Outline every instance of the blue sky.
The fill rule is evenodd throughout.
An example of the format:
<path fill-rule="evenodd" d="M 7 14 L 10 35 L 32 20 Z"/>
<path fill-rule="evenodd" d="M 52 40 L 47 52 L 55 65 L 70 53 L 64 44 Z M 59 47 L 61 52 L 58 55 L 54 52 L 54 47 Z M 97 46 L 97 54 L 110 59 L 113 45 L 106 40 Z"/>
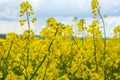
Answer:
<path fill-rule="evenodd" d="M 47 18 L 52 17 L 56 17 L 57 20 L 62 22 L 65 23 L 71 23 L 73 18 L 73 17 L 77 16 L 78 18 L 82 18 L 86 20 L 88 22 L 90 22 L 92 16 L 91 11 L 90 4 L 91 0 L 28 0 L 31 4 L 32 5 L 34 10 L 36 14 L 34 16 L 38 18 L 38 22 L 34 25 L 32 25 L 34 30 L 36 34 L 39 34 L 39 32 L 44 26 L 47 19 Z M 24 27 L 20 27 L 19 23 L 18 23 L 21 18 L 19 16 L 19 6 L 20 2 L 25 1 L 27 0 L 0 0 L 0 33 L 5 33 L 15 31 L 13 32 L 20 33 L 20 34 L 24 31 Z M 114 27 L 115 26 L 120 24 L 120 0 L 99 0 L 100 2 L 101 8 L 101 12 L 102 14 L 106 14 L 108 17 L 108 19 L 106 19 L 106 22 L 109 27 L 108 28 L 108 36 L 110 36 L 112 35 L 112 31 Z"/>

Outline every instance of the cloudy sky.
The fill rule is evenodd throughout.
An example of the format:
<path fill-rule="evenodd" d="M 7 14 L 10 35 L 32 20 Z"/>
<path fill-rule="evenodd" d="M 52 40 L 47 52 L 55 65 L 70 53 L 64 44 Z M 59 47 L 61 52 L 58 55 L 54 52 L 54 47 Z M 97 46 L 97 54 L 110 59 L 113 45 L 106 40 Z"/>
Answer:
<path fill-rule="evenodd" d="M 36 24 L 34 25 L 32 25 L 32 27 L 35 31 L 36 34 L 39 34 L 39 32 L 44 26 L 47 19 L 47 18 L 51 17 L 55 17 L 58 21 L 65 23 L 72 23 L 73 16 L 74 17 L 78 17 L 80 19 L 84 19 L 88 22 L 90 22 L 92 17 L 91 12 L 90 4 L 91 0 L 28 0 L 31 4 L 32 5 L 34 10 L 36 14 L 34 16 L 38 18 L 38 20 Z M 20 18 L 19 15 L 19 4 L 23 1 L 27 1 L 25 0 L 0 0 L 0 33 L 2 33 L 15 32 L 21 34 L 24 30 L 25 28 L 20 26 L 19 24 L 19 20 L 24 18 Z M 108 36 L 112 36 L 112 31 L 114 27 L 115 26 L 120 24 L 120 0 L 98 0 L 100 1 L 101 9 L 101 13 L 104 14 L 105 14 L 109 17 L 104 21 L 106 21 L 107 27 L 107 34 Z"/>

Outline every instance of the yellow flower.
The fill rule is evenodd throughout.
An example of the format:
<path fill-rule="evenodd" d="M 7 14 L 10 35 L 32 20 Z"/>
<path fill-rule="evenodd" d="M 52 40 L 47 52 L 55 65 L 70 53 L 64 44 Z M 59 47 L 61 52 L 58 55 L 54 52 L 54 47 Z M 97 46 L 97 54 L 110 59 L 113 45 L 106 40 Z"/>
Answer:
<path fill-rule="evenodd" d="M 20 5 L 21 9 L 24 9 L 25 7 L 25 2 L 22 2 Z"/>
<path fill-rule="evenodd" d="M 33 11 L 31 12 L 29 12 L 28 15 L 30 16 L 36 13 L 33 12 Z"/>
<path fill-rule="evenodd" d="M 20 16 L 23 16 L 24 12 L 26 11 L 22 9 L 20 11 Z"/>
<path fill-rule="evenodd" d="M 104 18 L 107 18 L 107 15 L 104 15 Z"/>
<path fill-rule="evenodd" d="M 84 20 L 82 19 L 80 20 L 79 20 L 77 24 L 78 26 L 78 34 L 80 34 L 84 29 L 84 25 L 86 24 Z"/>
<path fill-rule="evenodd" d="M 92 10 L 93 18 L 96 18 L 96 15 L 100 13 L 100 6 L 98 0 L 92 0 L 91 3 Z"/>
<path fill-rule="evenodd" d="M 21 9 L 20 10 L 20 16 L 24 16 L 22 15 L 26 12 L 30 13 L 28 14 L 30 15 L 34 13 L 32 12 L 33 13 L 27 11 L 33 11 L 32 7 L 28 2 L 27 0 L 26 2 L 22 2 L 20 5 Z"/>
<path fill-rule="evenodd" d="M 32 21 L 32 23 L 35 23 L 37 20 L 37 18 L 33 18 Z"/>
<path fill-rule="evenodd" d="M 0 73 L 0 78 L 2 78 L 3 77 L 3 73 L 1 71 Z"/>
<path fill-rule="evenodd" d="M 27 20 L 20 20 L 19 22 L 22 27 L 26 21 Z"/>

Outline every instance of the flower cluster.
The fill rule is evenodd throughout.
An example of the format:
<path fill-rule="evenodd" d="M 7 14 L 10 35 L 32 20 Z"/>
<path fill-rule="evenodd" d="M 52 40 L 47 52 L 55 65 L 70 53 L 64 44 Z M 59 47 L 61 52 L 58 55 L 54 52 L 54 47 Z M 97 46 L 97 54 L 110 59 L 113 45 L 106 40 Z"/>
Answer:
<path fill-rule="evenodd" d="M 32 7 L 27 0 L 26 2 L 22 2 L 20 5 L 20 16 L 23 16 L 25 14 L 27 17 L 27 19 L 24 19 L 19 21 L 21 26 L 23 26 L 27 20 L 30 25 L 29 17 L 34 14 L 33 8 Z M 34 23 L 36 22 L 37 18 L 32 18 L 31 22 Z"/>
<path fill-rule="evenodd" d="M 92 0 L 91 3 L 92 10 L 93 18 L 96 18 L 96 15 L 100 13 L 100 8 L 99 1 L 97 0 Z"/>

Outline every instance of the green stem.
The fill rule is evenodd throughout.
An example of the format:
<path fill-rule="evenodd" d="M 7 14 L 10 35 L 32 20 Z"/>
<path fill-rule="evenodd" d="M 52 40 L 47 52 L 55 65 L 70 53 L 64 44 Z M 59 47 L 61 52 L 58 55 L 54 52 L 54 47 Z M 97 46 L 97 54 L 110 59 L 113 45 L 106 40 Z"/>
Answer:
<path fill-rule="evenodd" d="M 47 56 L 47 54 L 46 54 L 43 59 L 42 62 L 41 61 L 37 68 L 34 72 L 30 79 L 31 80 L 32 80 L 32 77 L 33 79 L 35 75 L 44 62 L 46 60 Z M 53 43 L 54 39 L 53 39 L 50 44 L 48 48 L 49 56 L 50 54 L 50 50 Z M 54 36 L 54 38 L 57 34 L 59 28 L 57 28 L 55 33 Z"/>
<path fill-rule="evenodd" d="M 84 49 L 84 31 L 83 33 L 84 29 L 82 24 L 82 46 Z M 78 68 L 74 71 L 73 76 L 75 76 L 75 75 L 78 71 L 81 65 L 81 63 L 80 61 Z M 84 56 L 82 51 L 82 57 L 83 55 L 82 59 L 84 59 Z"/>
<path fill-rule="evenodd" d="M 120 52 L 120 31 L 119 33 L 119 54 Z"/>
<path fill-rule="evenodd" d="M 30 22 L 28 12 L 28 10 L 26 10 L 26 15 L 27 19 L 28 29 L 30 32 Z"/>
<path fill-rule="evenodd" d="M 47 55 L 45 55 L 42 61 L 38 66 L 31 77 L 30 80 L 32 80 L 32 77 L 33 79 L 35 75 L 39 69 L 42 65 L 43 63 L 46 59 Z"/>
<path fill-rule="evenodd" d="M 44 75 L 42 80 L 45 80 L 46 73 L 49 66 L 49 59 L 48 57 L 47 65 L 45 70 Z"/>
<path fill-rule="evenodd" d="M 96 72 L 98 72 L 98 70 L 97 59 L 96 48 L 96 44 L 95 40 L 96 42 L 95 38 L 94 29 L 93 30 L 93 38 L 94 50 L 94 56 L 96 67 Z"/>
<path fill-rule="evenodd" d="M 28 41 L 26 45 L 27 47 L 28 45 L 27 52 L 27 61 L 26 72 L 27 80 L 28 78 L 27 68 L 29 65 L 29 46 L 28 46 L 30 39 L 29 40 L 30 34 L 30 22 L 28 12 L 28 10 L 26 10 L 26 14 L 28 27 L 28 39 L 27 37 Z"/>
<path fill-rule="evenodd" d="M 82 47 L 84 47 L 84 29 L 82 25 Z"/>
<path fill-rule="evenodd" d="M 7 54 L 6 60 L 7 60 L 11 52 L 12 46 L 13 46 L 13 42 L 11 41 L 10 47 L 8 51 L 8 56 Z"/>
<path fill-rule="evenodd" d="M 10 47 L 8 51 L 7 57 L 5 59 L 6 67 L 8 70 L 8 59 L 10 55 L 12 49 L 13 43 L 13 41 L 11 41 Z"/>
<path fill-rule="evenodd" d="M 77 46 L 80 51 L 80 46 L 79 48 L 78 44 L 73 36 L 72 35 L 73 40 Z"/>
<path fill-rule="evenodd" d="M 99 12 L 99 15 L 102 21 L 104 34 L 104 39 L 103 37 L 104 45 L 104 57 L 103 58 L 105 62 L 106 49 L 106 29 L 104 20 L 101 14 Z"/>
<path fill-rule="evenodd" d="M 99 15 L 102 21 L 104 34 L 103 43 L 104 41 L 104 51 L 103 58 L 105 62 L 106 50 L 106 32 L 105 23 L 103 18 L 101 14 L 99 12 Z M 106 80 L 107 78 L 106 67 L 104 65 L 104 79 Z"/>

